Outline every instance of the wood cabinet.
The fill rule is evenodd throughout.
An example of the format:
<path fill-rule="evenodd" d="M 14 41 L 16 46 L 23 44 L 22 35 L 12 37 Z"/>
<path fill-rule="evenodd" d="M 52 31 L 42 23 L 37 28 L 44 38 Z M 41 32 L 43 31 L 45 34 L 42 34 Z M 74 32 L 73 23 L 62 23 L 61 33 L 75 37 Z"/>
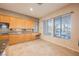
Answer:
<path fill-rule="evenodd" d="M 0 35 L 0 39 L 8 39 L 9 41 L 9 45 L 13 45 L 19 43 L 30 41 L 35 40 L 36 39 L 36 35 L 40 34 L 38 33 L 27 33 L 29 34 L 25 33 L 27 34 L 14 34 L 4 35 Z"/>
<path fill-rule="evenodd" d="M 17 27 L 20 28 L 24 28 L 24 20 L 22 19 L 17 19 Z"/>
<path fill-rule="evenodd" d="M 16 35 L 9 35 L 9 45 L 12 45 L 18 43 L 29 41 L 34 40 L 36 38 L 31 34 L 18 34 L 20 35 L 14 34 Z"/>
<path fill-rule="evenodd" d="M 18 28 L 29 29 L 33 29 L 34 25 L 34 19 L 23 19 L 11 16 L 0 15 L 0 22 L 4 22 L 9 23 L 9 28 L 14 28 L 12 29 Z M 36 39 L 35 38 L 35 36 L 34 35 L 30 33 L 31 34 L 18 34 L 4 35 L 0 35 L 0 39 L 9 39 L 9 43 L 10 45 L 18 43 L 27 41 L 32 40 Z"/>
<path fill-rule="evenodd" d="M 33 29 L 34 25 L 34 20 L 30 19 L 26 19 L 25 23 L 25 27 L 31 29 Z"/>
<path fill-rule="evenodd" d="M 24 19 L 16 18 L 12 17 L 10 21 L 10 28 L 19 28 L 32 29 L 34 26 L 34 20 L 29 19 L 28 21 L 28 19 Z"/>
<path fill-rule="evenodd" d="M 10 21 L 10 16 L 0 15 L 0 22 L 4 22 L 9 23 Z"/>
<path fill-rule="evenodd" d="M 11 17 L 10 22 L 10 28 L 16 28 L 17 26 L 17 18 Z M 16 20 L 16 21 L 15 22 L 15 20 Z"/>
<path fill-rule="evenodd" d="M 10 45 L 15 44 L 22 41 L 23 40 L 22 35 L 9 35 L 9 43 Z"/>
<path fill-rule="evenodd" d="M 22 28 L 29 29 L 33 29 L 34 27 L 34 19 L 23 19 L 15 17 L 3 15 L 0 15 L 0 22 L 4 22 L 9 23 L 9 28 Z"/>
<path fill-rule="evenodd" d="M 0 35 L 0 40 L 3 39 L 9 39 L 9 35 Z"/>
<path fill-rule="evenodd" d="M 0 14 L 0 22 L 4 21 L 2 20 L 3 18 L 2 14 L 1 16 Z"/>

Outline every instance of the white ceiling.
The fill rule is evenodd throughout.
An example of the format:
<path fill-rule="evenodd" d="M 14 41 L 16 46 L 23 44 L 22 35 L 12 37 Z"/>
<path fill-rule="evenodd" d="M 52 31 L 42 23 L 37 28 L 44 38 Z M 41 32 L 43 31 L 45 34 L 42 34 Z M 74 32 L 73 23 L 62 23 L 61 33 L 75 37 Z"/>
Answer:
<path fill-rule="evenodd" d="M 49 13 L 53 12 L 58 9 L 63 7 L 64 6 L 68 5 L 69 4 L 61 3 L 44 3 L 40 5 L 36 3 L 0 3 L 0 8 L 1 8 L 12 11 L 26 15 L 27 15 L 38 18 L 38 17 L 42 17 L 48 14 Z M 30 11 L 30 8 L 34 9 L 32 10 L 34 11 Z"/>

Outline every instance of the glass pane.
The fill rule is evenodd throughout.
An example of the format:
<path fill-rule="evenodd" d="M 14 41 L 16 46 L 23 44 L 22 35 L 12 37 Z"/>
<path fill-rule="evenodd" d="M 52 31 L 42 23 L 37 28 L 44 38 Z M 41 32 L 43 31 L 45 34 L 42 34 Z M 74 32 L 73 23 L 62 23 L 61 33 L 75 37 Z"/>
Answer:
<path fill-rule="evenodd" d="M 43 31 L 45 35 L 52 35 L 53 31 L 53 20 L 49 19 L 51 20 L 47 20 L 43 21 Z"/>
<path fill-rule="evenodd" d="M 39 28 L 39 20 L 35 20 L 34 31 L 34 32 L 38 32 Z"/>
<path fill-rule="evenodd" d="M 43 23 L 43 30 L 44 34 L 47 34 L 47 21 L 44 20 Z"/>
<path fill-rule="evenodd" d="M 47 30 L 48 28 L 48 34 L 51 35 L 53 34 L 53 20 L 51 19 L 49 20 L 48 21 L 48 25 L 47 23 L 48 27 Z"/>
<path fill-rule="evenodd" d="M 71 18 L 70 20 L 71 16 L 68 14 L 63 16 L 62 17 L 62 30 L 61 34 L 62 38 L 69 39 L 71 38 Z"/>
<path fill-rule="evenodd" d="M 54 21 L 55 21 L 54 27 L 55 29 L 54 28 L 55 32 L 54 34 L 57 38 L 58 37 L 62 36 L 60 35 L 61 31 L 61 17 L 56 17 Z"/>

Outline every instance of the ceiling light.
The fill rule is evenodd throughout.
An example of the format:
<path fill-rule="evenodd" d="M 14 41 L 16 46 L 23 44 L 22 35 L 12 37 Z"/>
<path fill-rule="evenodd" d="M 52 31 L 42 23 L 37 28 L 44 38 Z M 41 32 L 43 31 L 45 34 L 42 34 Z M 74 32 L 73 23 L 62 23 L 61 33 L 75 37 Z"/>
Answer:
<path fill-rule="evenodd" d="M 33 11 L 32 7 L 31 9 L 30 7 L 30 11 Z"/>

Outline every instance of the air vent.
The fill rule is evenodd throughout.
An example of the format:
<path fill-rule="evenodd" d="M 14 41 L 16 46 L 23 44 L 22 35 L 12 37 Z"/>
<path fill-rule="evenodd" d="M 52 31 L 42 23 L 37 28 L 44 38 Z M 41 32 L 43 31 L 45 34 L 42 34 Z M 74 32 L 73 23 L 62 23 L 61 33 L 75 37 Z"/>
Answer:
<path fill-rule="evenodd" d="M 44 3 L 37 3 L 39 6 L 43 4 Z"/>

